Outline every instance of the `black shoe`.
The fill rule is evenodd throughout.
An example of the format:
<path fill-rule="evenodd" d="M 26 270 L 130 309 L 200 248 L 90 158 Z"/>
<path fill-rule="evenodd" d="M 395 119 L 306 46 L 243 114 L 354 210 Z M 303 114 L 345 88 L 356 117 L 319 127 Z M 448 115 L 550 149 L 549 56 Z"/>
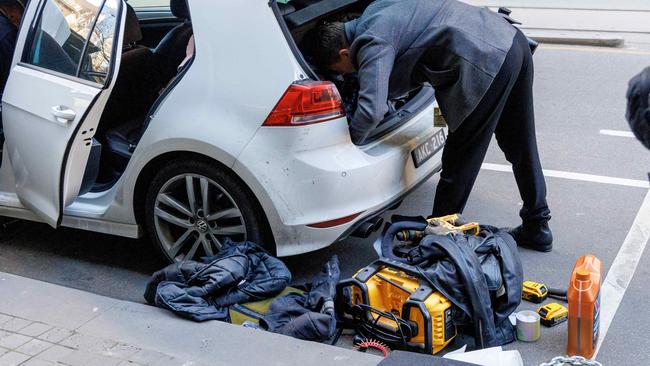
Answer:
<path fill-rule="evenodd" d="M 541 252 L 552 252 L 552 247 L 553 237 L 547 221 L 537 223 L 521 225 L 513 229 L 509 229 L 508 231 L 515 240 L 519 246 Z"/>

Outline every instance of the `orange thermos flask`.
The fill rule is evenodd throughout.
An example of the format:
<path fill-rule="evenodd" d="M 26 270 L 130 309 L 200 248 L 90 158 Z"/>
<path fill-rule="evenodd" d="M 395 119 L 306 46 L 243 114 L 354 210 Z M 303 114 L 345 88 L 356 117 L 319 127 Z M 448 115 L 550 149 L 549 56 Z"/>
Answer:
<path fill-rule="evenodd" d="M 578 259 L 572 272 L 568 290 L 568 331 L 567 354 L 571 356 L 576 355 L 591 358 L 594 354 L 599 335 L 600 321 L 600 297 L 602 262 L 593 255 L 585 255 Z"/>

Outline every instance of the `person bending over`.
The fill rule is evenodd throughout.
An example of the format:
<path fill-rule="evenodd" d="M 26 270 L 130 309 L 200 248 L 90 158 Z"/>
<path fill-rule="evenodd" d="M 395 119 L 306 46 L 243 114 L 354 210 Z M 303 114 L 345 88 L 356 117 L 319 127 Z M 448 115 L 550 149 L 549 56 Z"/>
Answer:
<path fill-rule="evenodd" d="M 367 7 L 359 18 L 346 22 L 325 22 L 315 30 L 317 40 L 312 56 L 320 68 L 343 74 L 357 71 L 360 85 L 358 105 L 350 124 L 350 134 L 354 143 L 361 145 L 388 112 L 387 100 L 402 96 L 427 81 L 434 87 L 437 99 L 450 131 L 442 158 L 442 172 L 435 196 L 432 216 L 463 212 L 493 134 L 512 166 L 523 204 L 520 214 L 523 224 L 510 231 L 519 245 L 545 252 L 552 251 L 552 234 L 547 222 L 551 218 L 546 199 L 546 187 L 536 143 L 532 88 L 533 80 L 532 54 L 526 37 L 500 15 L 485 8 L 474 7 L 454 0 L 377 0 Z"/>

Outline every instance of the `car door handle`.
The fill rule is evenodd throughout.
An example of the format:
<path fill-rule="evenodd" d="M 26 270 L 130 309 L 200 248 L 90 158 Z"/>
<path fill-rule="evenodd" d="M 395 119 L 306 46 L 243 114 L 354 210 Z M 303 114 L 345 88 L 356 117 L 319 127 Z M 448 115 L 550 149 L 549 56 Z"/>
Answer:
<path fill-rule="evenodd" d="M 69 122 L 74 120 L 77 114 L 71 109 L 67 107 L 63 106 L 52 106 L 51 111 L 56 121 L 60 123 L 65 125 Z"/>

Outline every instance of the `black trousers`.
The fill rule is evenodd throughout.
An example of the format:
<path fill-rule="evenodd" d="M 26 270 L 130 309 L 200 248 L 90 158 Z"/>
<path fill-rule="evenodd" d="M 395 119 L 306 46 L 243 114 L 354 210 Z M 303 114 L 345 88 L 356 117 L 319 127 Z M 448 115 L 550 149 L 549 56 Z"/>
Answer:
<path fill-rule="evenodd" d="M 454 213 L 462 213 L 481 167 L 493 134 L 494 134 L 506 158 L 512 165 L 515 178 L 523 203 L 520 215 L 524 223 L 532 223 L 550 219 L 550 212 L 546 200 L 546 186 L 537 149 L 533 104 L 533 68 L 532 55 L 525 37 L 518 31 L 504 63 L 488 91 L 476 108 L 457 129 L 449 134 L 442 156 L 442 170 L 434 201 L 433 215 L 438 216 Z"/>

